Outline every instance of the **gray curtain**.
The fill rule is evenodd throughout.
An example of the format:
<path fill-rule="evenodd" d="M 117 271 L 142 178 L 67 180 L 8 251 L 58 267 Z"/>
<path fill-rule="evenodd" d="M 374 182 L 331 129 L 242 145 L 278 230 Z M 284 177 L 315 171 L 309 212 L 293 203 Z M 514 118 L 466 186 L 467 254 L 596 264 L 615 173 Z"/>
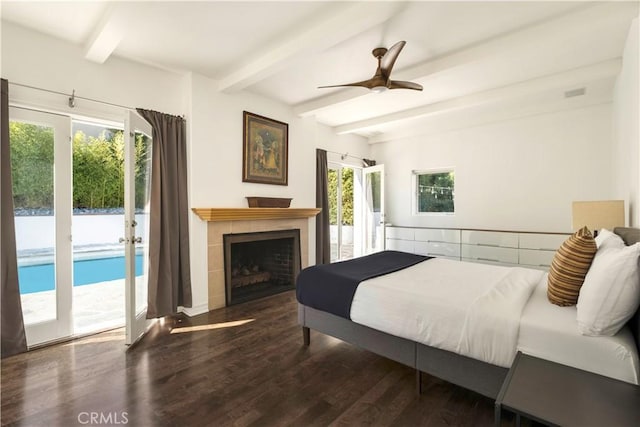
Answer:
<path fill-rule="evenodd" d="M 10 154 L 9 127 L 8 81 L 1 78 L 1 115 L 0 119 L 1 129 L 0 147 L 1 215 L 0 229 L 1 243 L 0 249 L 1 309 L 1 354 L 2 358 L 26 351 L 27 349 L 20 295 L 18 279 L 14 216 Z"/>
<path fill-rule="evenodd" d="M 150 206 L 149 265 L 149 284 L 147 318 L 161 317 L 176 313 L 178 306 L 191 307 L 192 303 L 189 252 L 189 238 L 188 217 L 186 139 L 185 122 L 183 118 L 137 108 L 138 113 L 152 125 L 153 133 Z"/>
<path fill-rule="evenodd" d="M 316 152 L 316 207 L 322 209 L 320 213 L 316 216 L 316 264 L 328 264 L 331 262 L 330 255 L 330 234 L 329 211 L 328 188 L 328 173 L 327 150 L 317 149 Z"/>

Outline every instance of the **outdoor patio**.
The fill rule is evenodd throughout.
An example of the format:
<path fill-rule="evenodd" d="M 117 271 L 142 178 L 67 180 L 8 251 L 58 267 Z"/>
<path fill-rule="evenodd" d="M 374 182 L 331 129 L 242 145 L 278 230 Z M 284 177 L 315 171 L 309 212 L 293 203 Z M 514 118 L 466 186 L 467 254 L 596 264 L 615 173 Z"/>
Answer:
<path fill-rule="evenodd" d="M 125 295 L 124 280 L 114 280 L 112 281 L 104 282 L 74 287 L 72 306 L 74 328 L 72 332 L 76 335 L 124 326 L 125 322 Z M 55 290 L 47 291 L 21 295 L 22 306 L 25 325 L 51 320 L 55 317 Z"/>

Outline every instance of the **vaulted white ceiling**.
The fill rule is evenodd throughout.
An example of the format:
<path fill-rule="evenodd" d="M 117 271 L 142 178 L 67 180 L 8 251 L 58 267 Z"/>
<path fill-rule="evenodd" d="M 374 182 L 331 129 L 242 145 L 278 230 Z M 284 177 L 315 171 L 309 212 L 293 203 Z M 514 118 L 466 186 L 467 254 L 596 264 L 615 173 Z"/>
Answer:
<path fill-rule="evenodd" d="M 620 69 L 623 48 L 631 20 L 638 15 L 638 2 L 480 2 L 403 2 L 271 1 L 127 2 L 1 2 L 3 19 L 84 47 L 86 59 L 101 63 L 117 56 L 180 73 L 192 71 L 216 79 L 222 92 L 247 90 L 287 103 L 300 116 L 315 116 L 317 120 L 335 128 L 338 133 L 357 133 L 377 142 L 413 133 L 446 129 L 447 120 L 457 116 L 473 125 L 489 108 L 497 115 L 530 114 L 582 104 L 606 102 L 611 96 L 612 83 Z M 408 41 L 391 74 L 395 80 L 412 80 L 425 86 L 423 91 L 396 90 L 375 94 L 363 88 L 317 89 L 321 86 L 363 80 L 372 77 L 377 63 L 370 50 L 378 46 L 388 47 L 400 40 Z M 565 91 L 585 87 L 585 96 L 565 99 Z"/>

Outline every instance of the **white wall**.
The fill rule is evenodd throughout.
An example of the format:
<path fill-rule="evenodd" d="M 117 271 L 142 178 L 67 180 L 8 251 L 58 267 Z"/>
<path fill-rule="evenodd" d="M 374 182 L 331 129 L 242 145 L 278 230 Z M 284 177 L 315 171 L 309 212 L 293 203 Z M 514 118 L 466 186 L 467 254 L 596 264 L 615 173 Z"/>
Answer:
<path fill-rule="evenodd" d="M 75 89 L 76 95 L 135 108 L 153 109 L 171 114 L 184 114 L 186 106 L 184 96 L 184 76 L 143 65 L 115 57 L 111 57 L 102 65 L 84 59 L 82 47 L 61 41 L 7 22 L 2 21 L 1 33 L 2 77 L 8 79 L 10 83 L 19 83 L 69 94 Z M 56 111 L 122 121 L 124 116 L 125 109 L 109 107 L 98 103 L 77 99 L 77 108 L 71 109 L 66 105 L 68 96 L 56 95 L 15 86 L 10 84 L 10 99 L 12 103 L 25 103 L 31 106 L 37 106 Z"/>
<path fill-rule="evenodd" d="M 260 96 L 245 92 L 230 94 L 217 92 L 217 82 L 201 75 L 191 74 L 189 79 L 190 103 L 188 114 L 188 131 L 190 138 L 190 196 L 191 207 L 247 207 L 245 196 L 292 197 L 292 207 L 315 207 L 315 149 L 321 148 L 342 153 L 347 151 L 354 156 L 369 157 L 369 147 L 364 139 L 352 136 L 337 137 L 328 126 L 319 125 L 313 118 L 302 119 L 294 115 L 291 107 Z M 258 184 L 242 182 L 242 141 L 243 111 L 247 111 L 288 123 L 289 127 L 289 173 L 287 186 Z M 192 213 L 190 222 L 191 238 L 191 260 L 192 286 L 195 308 L 207 303 L 207 224 Z M 315 264 L 315 220 L 310 218 L 309 261 Z"/>
<path fill-rule="evenodd" d="M 395 225 L 500 229 L 510 230 L 567 232 L 571 230 L 571 201 L 576 200 L 594 200 L 611 198 L 612 178 L 611 166 L 612 136 L 611 104 L 596 106 L 550 114 L 544 114 L 421 137 L 414 137 L 373 146 L 372 157 L 385 165 L 387 220 Z M 455 170 L 455 216 L 412 216 L 412 170 L 426 170 L 453 166 Z"/>
<path fill-rule="evenodd" d="M 640 177 L 639 173 L 640 161 L 640 119 L 639 96 L 640 92 L 639 79 L 640 74 L 639 63 L 639 23 L 637 17 L 631 25 L 624 50 L 623 63 L 622 69 L 615 86 L 613 106 L 614 116 L 614 152 L 613 161 L 614 183 L 614 199 L 625 199 L 628 212 L 628 225 L 636 227 L 640 226 Z"/>
<path fill-rule="evenodd" d="M 189 125 L 191 144 L 191 181 L 192 187 L 191 204 L 198 207 L 247 207 L 245 196 L 292 197 L 292 207 L 315 207 L 315 149 L 320 148 L 342 152 L 346 150 L 357 156 L 368 156 L 369 147 L 364 139 L 352 136 L 337 137 L 328 127 L 316 123 L 312 118 L 299 118 L 293 114 L 291 107 L 263 97 L 245 92 L 233 94 L 217 92 L 217 82 L 196 74 L 191 74 L 191 119 Z M 242 131 L 243 111 L 247 111 L 288 123 L 289 127 L 289 173 L 287 186 L 259 184 L 242 182 Z"/>

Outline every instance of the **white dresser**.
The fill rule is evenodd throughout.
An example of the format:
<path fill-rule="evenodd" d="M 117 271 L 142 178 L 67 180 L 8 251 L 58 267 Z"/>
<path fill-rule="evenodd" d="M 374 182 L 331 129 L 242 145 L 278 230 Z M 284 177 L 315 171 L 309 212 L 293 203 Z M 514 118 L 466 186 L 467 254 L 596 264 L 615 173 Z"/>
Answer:
<path fill-rule="evenodd" d="M 467 261 L 505 265 L 518 265 L 518 234 L 498 231 L 489 231 L 461 230 L 461 246 L 462 260 Z"/>
<path fill-rule="evenodd" d="M 415 229 L 415 253 L 424 255 L 441 257 L 453 259 L 460 259 L 461 254 L 460 249 L 460 234 L 459 230 L 441 229 Z"/>
<path fill-rule="evenodd" d="M 570 234 L 558 233 L 547 233 L 475 230 L 471 229 L 446 229 L 388 226 L 386 230 L 386 249 L 396 250 L 437 257 L 498 265 L 513 266 L 519 265 L 524 267 L 548 270 L 556 250 Z"/>
<path fill-rule="evenodd" d="M 536 268 L 540 268 L 548 270 L 550 266 L 555 253 L 562 243 L 568 238 L 570 234 L 519 233 L 519 264 L 529 267 Z"/>

